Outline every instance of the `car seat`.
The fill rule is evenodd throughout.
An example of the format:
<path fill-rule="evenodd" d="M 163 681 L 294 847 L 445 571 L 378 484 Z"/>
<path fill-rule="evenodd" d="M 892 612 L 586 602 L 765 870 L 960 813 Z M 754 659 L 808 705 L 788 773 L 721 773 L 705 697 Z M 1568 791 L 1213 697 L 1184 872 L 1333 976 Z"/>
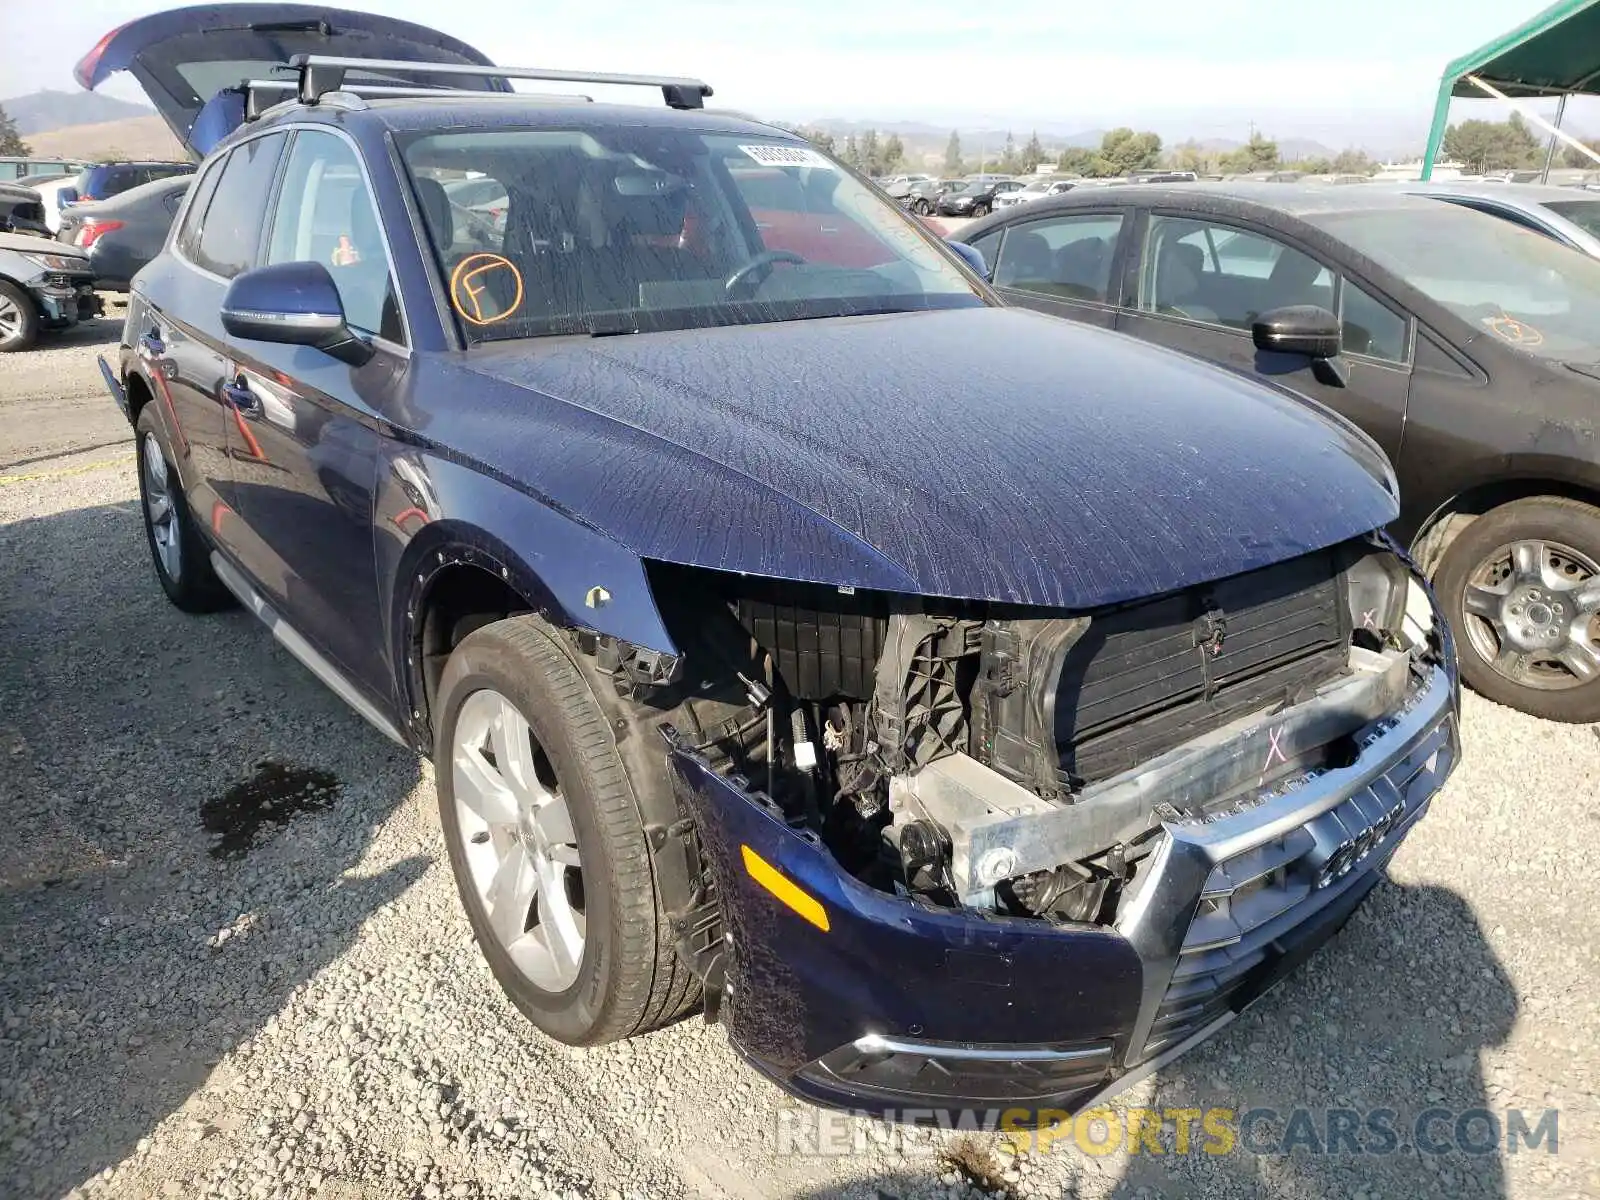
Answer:
<path fill-rule="evenodd" d="M 1054 256 L 1046 239 L 1037 232 L 1025 230 L 1011 233 L 1003 243 L 993 282 L 998 286 L 1019 286 L 1030 283 L 1047 283 L 1052 281 L 1054 272 Z"/>
<path fill-rule="evenodd" d="M 1152 290 L 1152 301 L 1155 312 L 1203 321 L 1218 322 L 1218 313 L 1197 300 L 1204 267 L 1204 253 L 1200 247 L 1170 238 L 1163 242 L 1157 255 Z"/>

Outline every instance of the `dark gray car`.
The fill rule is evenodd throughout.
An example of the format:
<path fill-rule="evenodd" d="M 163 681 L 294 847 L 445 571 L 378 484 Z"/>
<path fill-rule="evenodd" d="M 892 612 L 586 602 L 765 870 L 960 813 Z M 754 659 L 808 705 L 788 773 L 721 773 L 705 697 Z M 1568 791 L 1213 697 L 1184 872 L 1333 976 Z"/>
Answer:
<path fill-rule="evenodd" d="M 75 205 L 64 213 L 57 241 L 79 248 L 88 255 L 98 289 L 126 292 L 134 274 L 159 254 L 192 180 L 186 176 L 159 180 L 136 187 L 105 201 Z"/>
<path fill-rule="evenodd" d="M 100 302 L 93 288 L 93 275 L 86 256 L 75 248 L 65 247 L 41 237 L 0 233 L 0 352 L 18 351 L 32 346 L 42 330 L 65 328 L 100 314 Z"/>
<path fill-rule="evenodd" d="M 1585 723 L 1600 720 L 1600 454 L 1594 433 L 1600 383 L 1600 262 L 1505 220 L 1388 188 L 1252 183 L 1078 189 L 973 223 L 953 237 L 982 251 L 997 290 L 1011 303 L 1130 334 L 1286 386 L 1341 413 L 1377 440 L 1394 462 L 1401 488 L 1402 515 L 1390 528 L 1429 572 L 1458 635 L 1465 680 L 1491 699 L 1546 718 Z M 1197 405 L 1196 427 L 1210 417 Z"/>

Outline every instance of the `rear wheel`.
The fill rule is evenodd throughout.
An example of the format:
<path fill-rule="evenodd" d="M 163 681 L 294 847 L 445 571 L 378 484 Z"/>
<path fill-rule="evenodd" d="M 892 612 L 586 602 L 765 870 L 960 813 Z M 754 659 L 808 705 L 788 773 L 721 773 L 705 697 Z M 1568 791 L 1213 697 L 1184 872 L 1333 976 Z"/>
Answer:
<path fill-rule="evenodd" d="M 632 790 L 606 716 L 554 630 L 534 616 L 499 621 L 469 634 L 454 650 L 441 679 L 437 704 L 436 783 L 448 856 L 474 936 L 500 986 L 523 1013 L 546 1033 L 568 1044 L 599 1044 L 647 1031 L 679 1016 L 698 997 L 693 978 L 678 959 L 657 896 L 649 850 Z"/>
<path fill-rule="evenodd" d="M 981 218 L 987 216 L 991 210 L 988 204 L 980 203 L 974 206 L 972 213 L 974 218 Z"/>
<path fill-rule="evenodd" d="M 149 404 L 144 407 L 136 424 L 137 461 L 145 531 L 157 577 L 168 598 L 178 609 L 192 613 L 212 612 L 230 606 L 234 600 L 213 571 L 209 557 L 210 547 L 192 521 L 178 473 L 163 443 L 159 425 Z"/>
<path fill-rule="evenodd" d="M 913 211 L 920 216 L 928 216 L 932 215 L 933 209 L 931 204 L 926 199 L 917 199 L 913 205 Z"/>
<path fill-rule="evenodd" d="M 27 349 L 36 342 L 38 333 L 38 312 L 30 297 L 18 287 L 6 281 L 0 281 L 0 352 L 9 352 Z"/>
<path fill-rule="evenodd" d="M 1507 503 L 1472 522 L 1451 544 L 1434 581 L 1447 616 L 1456 632 L 1463 676 L 1481 695 L 1547 719 L 1581 723 L 1600 721 L 1600 509 L 1552 496 Z"/>

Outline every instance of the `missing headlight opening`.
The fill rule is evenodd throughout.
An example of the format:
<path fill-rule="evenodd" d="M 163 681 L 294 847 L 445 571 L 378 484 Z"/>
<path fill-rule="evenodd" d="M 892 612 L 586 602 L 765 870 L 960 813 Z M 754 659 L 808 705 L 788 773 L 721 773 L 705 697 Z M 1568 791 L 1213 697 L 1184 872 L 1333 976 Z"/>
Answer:
<path fill-rule="evenodd" d="M 1447 648 L 1433 628 L 1432 609 L 1403 561 L 1377 538 L 1360 538 L 1249 573 L 1110 609 L 1071 613 L 883 594 L 650 564 L 652 590 L 681 653 L 681 668 L 667 680 L 611 653 L 601 655 L 626 691 L 719 773 L 772 800 L 793 826 L 813 832 L 843 869 L 872 888 L 934 904 L 1058 922 L 1114 924 L 1166 824 L 1204 823 L 1244 811 L 1357 759 L 1359 738 L 1405 710 Z"/>

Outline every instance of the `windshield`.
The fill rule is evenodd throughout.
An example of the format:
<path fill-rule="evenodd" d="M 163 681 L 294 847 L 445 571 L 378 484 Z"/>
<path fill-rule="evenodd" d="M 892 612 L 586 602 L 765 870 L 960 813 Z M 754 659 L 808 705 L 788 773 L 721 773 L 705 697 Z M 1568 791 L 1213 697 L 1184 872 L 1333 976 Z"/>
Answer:
<path fill-rule="evenodd" d="M 1600 200 L 1581 200 L 1571 201 L 1564 200 L 1544 202 L 1543 206 L 1576 225 L 1589 234 L 1600 238 Z"/>
<path fill-rule="evenodd" d="M 1464 208 L 1444 204 L 1430 209 L 1345 212 L 1307 218 L 1390 270 L 1464 320 L 1515 348 L 1541 358 L 1592 363 L 1600 360 L 1600 261 L 1511 223 Z"/>
<path fill-rule="evenodd" d="M 982 305 L 980 290 L 909 216 L 810 146 L 752 136 L 623 125 L 616 128 L 462 131 L 414 136 L 402 143 L 402 154 L 415 182 L 446 291 L 471 341 L 565 334 L 612 334 Z M 468 180 L 493 180 L 505 197 L 503 212 L 492 214 L 455 196 Z"/>

